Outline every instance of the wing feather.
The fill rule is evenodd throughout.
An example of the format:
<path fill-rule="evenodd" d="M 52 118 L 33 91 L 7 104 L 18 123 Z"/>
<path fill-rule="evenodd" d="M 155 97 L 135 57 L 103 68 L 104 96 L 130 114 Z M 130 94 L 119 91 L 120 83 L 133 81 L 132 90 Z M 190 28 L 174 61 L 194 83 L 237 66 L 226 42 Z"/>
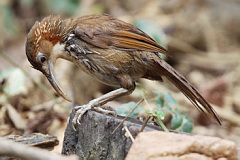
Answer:
<path fill-rule="evenodd" d="M 169 52 L 158 44 L 149 36 L 145 33 L 132 25 L 125 22 L 117 19 L 109 15 L 103 14 L 105 15 L 100 15 L 86 16 L 79 20 L 79 23 L 75 30 L 75 33 L 77 37 L 86 42 L 97 47 L 104 48 L 115 48 L 125 50 L 136 50 L 154 52 L 159 52 L 165 54 L 169 56 Z"/>

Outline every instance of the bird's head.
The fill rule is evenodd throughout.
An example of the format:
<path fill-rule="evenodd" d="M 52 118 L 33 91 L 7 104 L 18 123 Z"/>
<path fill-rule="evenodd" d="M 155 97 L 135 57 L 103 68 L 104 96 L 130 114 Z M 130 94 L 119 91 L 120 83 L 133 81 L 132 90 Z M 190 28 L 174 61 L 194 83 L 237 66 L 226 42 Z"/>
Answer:
<path fill-rule="evenodd" d="M 57 80 L 54 73 L 54 65 L 58 57 L 59 58 L 64 58 L 64 47 L 63 42 L 70 31 L 70 30 L 66 29 L 66 27 L 63 20 L 58 16 L 57 17 L 53 16 L 50 16 L 45 18 L 40 22 L 36 22 L 33 26 L 29 33 L 28 33 L 26 45 L 26 54 L 29 61 L 32 64 L 33 68 L 34 68 L 40 71 L 46 76 L 50 83 L 59 95 L 63 97 L 65 99 L 69 101 L 71 101 L 71 99 L 65 94 Z"/>

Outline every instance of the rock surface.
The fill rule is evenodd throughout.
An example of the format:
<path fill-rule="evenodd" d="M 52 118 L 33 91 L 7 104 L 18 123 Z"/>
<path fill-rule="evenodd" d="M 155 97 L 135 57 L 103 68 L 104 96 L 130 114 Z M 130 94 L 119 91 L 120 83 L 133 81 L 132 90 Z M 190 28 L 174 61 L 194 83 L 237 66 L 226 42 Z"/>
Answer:
<path fill-rule="evenodd" d="M 115 128 L 123 121 L 121 116 L 116 117 L 109 115 L 105 115 L 91 110 L 84 114 L 81 120 L 81 125 L 78 125 L 76 131 L 73 130 L 71 123 L 68 124 L 67 128 L 65 132 L 64 140 L 63 145 L 62 154 L 67 155 L 77 154 L 81 159 L 94 160 L 124 160 L 132 144 L 132 141 L 126 133 L 126 127 L 131 134 L 134 139 L 140 131 L 143 123 L 137 120 L 128 118 L 114 133 L 112 133 Z M 159 130 L 159 127 L 153 126 L 147 126 L 143 131 Z M 69 122 L 71 122 L 73 116 L 73 112 L 70 117 Z"/>
<path fill-rule="evenodd" d="M 135 140 L 125 160 L 211 160 L 215 159 L 220 160 L 237 160 L 237 150 L 235 145 L 233 142 L 215 137 L 202 136 L 198 135 L 189 135 L 174 133 L 168 133 L 160 131 L 153 131 L 149 132 L 143 132 L 138 135 Z"/>

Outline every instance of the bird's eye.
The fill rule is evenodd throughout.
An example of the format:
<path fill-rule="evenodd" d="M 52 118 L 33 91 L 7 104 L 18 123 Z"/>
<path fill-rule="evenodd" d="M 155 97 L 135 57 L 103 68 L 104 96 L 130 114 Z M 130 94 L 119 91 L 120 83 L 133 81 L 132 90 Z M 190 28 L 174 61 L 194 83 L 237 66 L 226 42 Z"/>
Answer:
<path fill-rule="evenodd" d="M 41 52 L 38 52 L 37 57 L 38 62 L 43 63 L 47 60 L 47 59 L 46 55 Z"/>
<path fill-rule="evenodd" d="M 46 61 L 46 57 L 44 56 L 40 56 L 39 58 L 42 64 L 43 63 Z"/>

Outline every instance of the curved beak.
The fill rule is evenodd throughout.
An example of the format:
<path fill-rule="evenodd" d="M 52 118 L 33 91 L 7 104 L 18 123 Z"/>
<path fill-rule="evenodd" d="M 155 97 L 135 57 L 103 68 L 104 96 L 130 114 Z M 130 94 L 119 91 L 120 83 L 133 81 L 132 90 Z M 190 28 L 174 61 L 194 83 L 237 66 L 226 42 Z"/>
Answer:
<path fill-rule="evenodd" d="M 49 61 L 48 62 L 48 68 L 49 72 L 46 76 L 48 80 L 52 86 L 60 96 L 61 96 L 66 100 L 70 102 L 72 102 L 72 100 L 67 96 L 69 95 L 65 94 L 59 83 L 55 77 L 53 63 Z"/>

